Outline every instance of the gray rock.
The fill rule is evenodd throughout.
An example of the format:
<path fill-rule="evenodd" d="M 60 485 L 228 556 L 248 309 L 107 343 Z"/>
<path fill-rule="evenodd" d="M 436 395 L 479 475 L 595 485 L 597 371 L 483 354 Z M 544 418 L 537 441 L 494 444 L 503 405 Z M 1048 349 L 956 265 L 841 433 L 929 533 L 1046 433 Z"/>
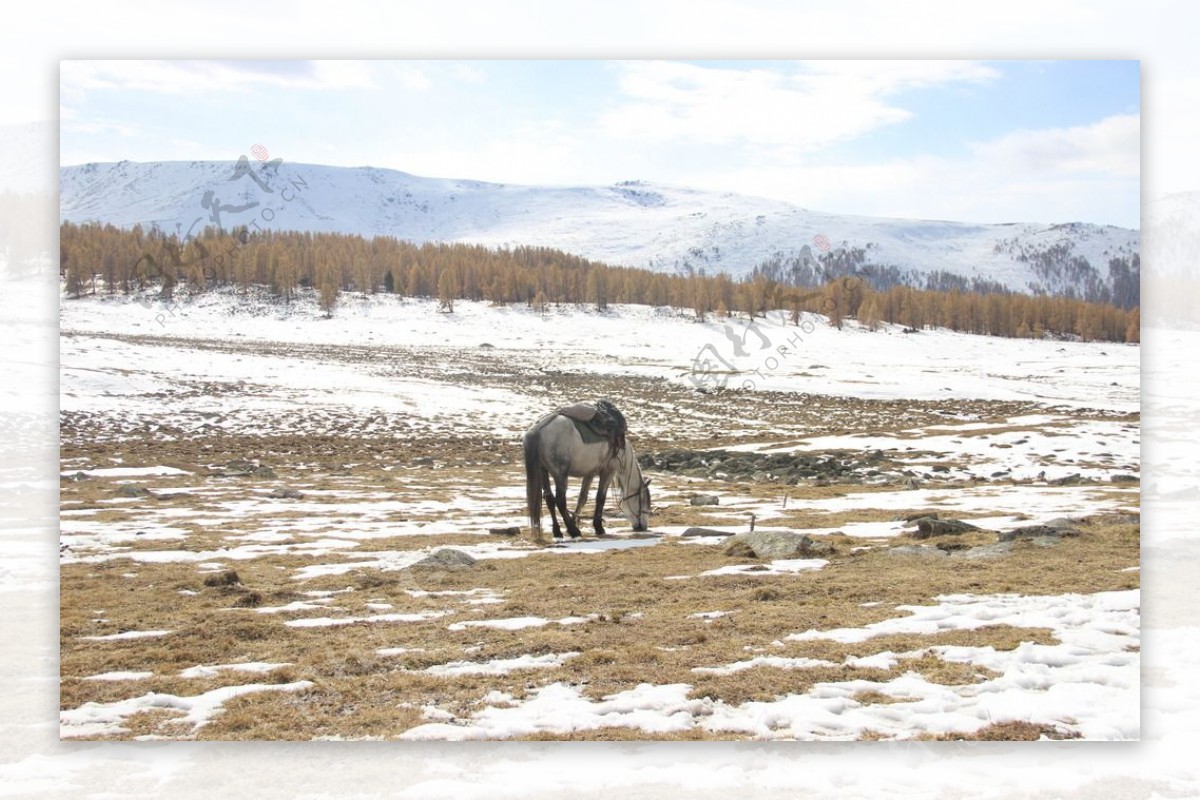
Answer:
<path fill-rule="evenodd" d="M 505 527 L 489 528 L 488 531 L 490 534 L 504 536 L 517 536 L 520 532 L 520 528 L 516 526 Z"/>
<path fill-rule="evenodd" d="M 118 488 L 117 493 L 120 497 L 135 498 L 147 497 L 151 495 L 150 491 L 143 487 L 131 484 L 121 484 Z"/>
<path fill-rule="evenodd" d="M 946 552 L 933 547 L 914 545 L 905 545 L 889 548 L 885 551 L 887 555 L 897 557 L 938 558 L 945 558 L 950 555 Z"/>
<path fill-rule="evenodd" d="M 412 569 L 440 570 L 453 572 L 468 569 L 476 565 L 477 560 L 464 552 L 450 548 L 441 548 L 413 565 Z"/>
<path fill-rule="evenodd" d="M 1046 524 L 1019 527 L 999 534 L 998 542 L 1009 542 L 1020 539 L 1075 537 L 1080 536 L 1080 531 L 1072 527 L 1063 527 Z"/>
<path fill-rule="evenodd" d="M 1140 483 L 1140 476 L 1129 474 L 1112 474 L 1109 479 L 1111 483 Z"/>
<path fill-rule="evenodd" d="M 916 538 L 921 539 L 944 535 L 956 535 L 971 531 L 979 531 L 978 527 L 962 521 L 950 519 L 943 519 L 932 517 L 924 517 L 914 520 L 919 529 L 911 535 Z"/>
<path fill-rule="evenodd" d="M 719 497 L 714 495 L 693 495 L 690 499 L 690 505 L 695 506 L 700 506 L 719 505 Z"/>
<path fill-rule="evenodd" d="M 298 490 L 287 488 L 278 488 L 273 490 L 269 493 L 268 497 L 276 499 L 299 499 L 304 497 L 304 493 Z"/>
<path fill-rule="evenodd" d="M 953 554 L 955 558 L 966 559 L 991 559 L 1001 557 L 1011 553 L 1013 546 L 1011 542 L 998 542 L 992 544 L 958 551 Z"/>
<path fill-rule="evenodd" d="M 689 527 L 682 532 L 681 537 L 713 537 L 718 536 L 727 537 L 736 536 L 731 532 L 703 527 Z"/>
<path fill-rule="evenodd" d="M 241 459 L 234 459 L 227 463 L 224 468 L 216 474 L 222 477 L 244 477 L 249 476 L 272 479 L 277 477 L 273 469 L 256 461 Z"/>
<path fill-rule="evenodd" d="M 817 542 L 807 535 L 790 531 L 758 531 L 739 534 L 731 537 L 724 543 L 726 555 L 764 559 L 787 559 L 808 557 L 827 554 L 833 550 L 829 545 Z"/>
<path fill-rule="evenodd" d="M 414 466 L 432 466 L 434 462 L 433 457 L 427 456 L 413 458 L 410 463 Z"/>
<path fill-rule="evenodd" d="M 1093 523 L 1101 525 L 1140 525 L 1140 513 L 1112 513 L 1098 515 L 1088 519 Z"/>
<path fill-rule="evenodd" d="M 1048 481 L 1047 483 L 1052 486 L 1069 486 L 1081 483 L 1083 480 L 1080 474 L 1076 473 Z"/>

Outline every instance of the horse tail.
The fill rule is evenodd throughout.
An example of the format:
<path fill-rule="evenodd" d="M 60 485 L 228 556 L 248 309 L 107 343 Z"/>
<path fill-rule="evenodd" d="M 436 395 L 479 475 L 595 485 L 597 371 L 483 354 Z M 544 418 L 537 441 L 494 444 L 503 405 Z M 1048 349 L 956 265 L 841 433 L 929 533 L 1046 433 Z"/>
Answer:
<path fill-rule="evenodd" d="M 526 477 L 527 505 L 532 535 L 536 539 L 541 540 L 541 513 L 543 488 L 547 478 L 546 470 L 541 461 L 540 452 L 541 430 L 549 419 L 544 419 L 524 434 L 523 445 Z"/>

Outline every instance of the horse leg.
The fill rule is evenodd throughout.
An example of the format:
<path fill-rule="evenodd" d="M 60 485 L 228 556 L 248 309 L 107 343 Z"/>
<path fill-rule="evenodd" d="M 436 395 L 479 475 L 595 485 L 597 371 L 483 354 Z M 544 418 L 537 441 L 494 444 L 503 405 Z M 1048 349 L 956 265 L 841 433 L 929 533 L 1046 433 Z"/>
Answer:
<path fill-rule="evenodd" d="M 556 490 L 556 495 L 555 500 L 565 523 L 569 534 L 573 538 L 578 538 L 582 535 L 575 521 L 571 515 L 567 507 L 567 489 L 568 477 L 564 472 L 560 480 L 557 476 L 555 480 Z"/>
<path fill-rule="evenodd" d="M 578 522 L 581 518 L 582 513 L 587 501 L 591 482 L 593 477 L 590 475 L 582 476 L 580 491 L 578 500 L 574 510 L 574 519 Z"/>
<path fill-rule="evenodd" d="M 593 518 L 593 526 L 597 537 L 605 536 L 605 530 L 603 524 L 603 512 L 606 501 L 606 496 L 612 473 L 601 473 L 599 480 L 594 513 Z"/>
<path fill-rule="evenodd" d="M 544 478 L 543 490 L 545 501 L 552 519 L 553 537 L 556 539 L 562 539 L 562 531 L 558 521 L 557 510 L 557 506 L 550 482 L 550 478 L 548 474 Z"/>

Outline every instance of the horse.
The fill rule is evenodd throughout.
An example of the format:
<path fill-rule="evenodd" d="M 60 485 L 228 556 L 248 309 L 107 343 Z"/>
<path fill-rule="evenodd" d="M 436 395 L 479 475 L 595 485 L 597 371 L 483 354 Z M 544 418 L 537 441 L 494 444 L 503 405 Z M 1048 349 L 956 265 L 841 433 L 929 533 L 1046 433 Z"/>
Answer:
<path fill-rule="evenodd" d="M 632 447 L 620 432 L 612 442 L 585 442 L 571 418 L 559 410 L 543 416 L 523 437 L 528 510 L 533 538 L 542 543 L 541 512 L 543 498 L 550 511 L 555 539 L 561 539 L 562 533 L 556 512 L 560 513 L 572 539 L 582 536 L 576 521 L 585 506 L 592 478 L 599 477 L 593 521 L 596 536 L 605 536 L 602 516 L 610 480 L 615 476 L 622 495 L 618 507 L 637 533 L 647 531 L 651 504 L 648 481 L 644 479 Z M 573 514 L 567 510 L 567 483 L 570 476 L 581 477 L 581 492 Z M 555 484 L 552 493 L 551 478 Z"/>

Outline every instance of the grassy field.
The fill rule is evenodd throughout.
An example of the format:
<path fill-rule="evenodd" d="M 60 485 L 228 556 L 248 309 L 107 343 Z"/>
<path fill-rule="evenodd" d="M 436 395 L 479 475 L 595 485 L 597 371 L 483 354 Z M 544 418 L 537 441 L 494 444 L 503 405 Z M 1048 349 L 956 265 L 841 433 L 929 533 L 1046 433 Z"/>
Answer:
<path fill-rule="evenodd" d="M 972 505 L 950 515 L 965 520 L 1041 521 L 1042 512 L 1013 513 L 1010 502 L 990 508 L 981 487 L 1000 499 L 1042 487 L 1037 482 L 922 478 L 920 492 L 893 482 L 780 484 L 648 471 L 655 484 L 655 539 L 636 543 L 618 514 L 608 512 L 610 537 L 539 550 L 526 539 L 487 533 L 489 528 L 520 524 L 524 514 L 520 452 L 511 440 L 481 452 L 470 436 L 349 436 L 343 433 L 183 436 L 169 430 L 113 433 L 106 417 L 65 415 L 62 454 L 61 708 L 102 712 L 119 724 L 69 734 L 96 739 L 233 739 L 395 738 L 428 721 L 466 722 L 490 707 L 515 708 L 555 684 L 597 703 L 646 686 L 686 685 L 684 698 L 725 710 L 863 681 L 847 702 L 858 708 L 898 708 L 916 700 L 877 689 L 908 675 L 964 693 L 998 676 L 983 665 L 942 658 L 946 645 L 1003 651 L 1058 642 L 1050 628 L 1004 624 L 877 636 L 855 642 L 787 638 L 791 634 L 875 625 L 953 594 L 1050 596 L 1124 590 L 1138 587 L 1139 524 L 1112 512 L 1137 512 L 1137 486 L 1086 483 L 1062 489 L 1060 514 L 1080 518 L 1080 535 L 1054 543 L 1019 541 L 1001 558 L 966 559 L 953 552 L 996 542 L 994 529 L 913 542 L 908 535 L 852 536 L 838 530 L 856 524 L 897 522 L 970 496 Z M 762 393 L 736 397 L 738 420 L 753 420 L 775 440 L 861 428 L 903 436 L 915 426 L 944 420 L 945 404 L 808 397 L 803 403 Z M 663 424 L 634 439 L 641 454 L 671 447 L 715 448 L 752 443 L 727 422 L 734 400 L 625 379 L 574 375 L 575 394 L 689 403 L 677 437 Z M 720 540 L 677 537 L 687 525 L 747 531 L 750 510 L 772 528 L 833 530 L 812 538 L 830 548 L 820 569 L 778 574 L 760 560 L 727 555 Z M 537 727 L 514 736 L 541 739 L 743 739 L 763 734 L 702 724 L 662 731 L 627 725 Z M 1079 736 L 1070 726 L 1009 719 L 960 731 L 909 731 L 910 737 L 1004 739 Z M 410 563 L 437 547 L 462 548 L 485 558 L 463 571 L 417 570 Z M 72 477 L 73 470 L 113 465 L 171 467 L 185 472 L 168 476 Z M 976 401 L 956 410 L 998 424 L 1034 406 Z M 221 467 L 238 458 L 260 459 L 276 476 L 221 476 Z M 718 507 L 690 506 L 686 497 L 703 492 L 723 497 Z M 539 621 L 518 629 L 479 625 L 521 619 Z M 1065 431 L 1061 420 L 1041 431 L 1048 443 Z M 897 555 L 894 545 L 926 545 L 923 554 Z M 226 688 L 254 683 L 262 687 L 223 697 Z M 130 632 L 169 632 L 125 639 L 97 639 Z M 862 739 L 893 737 L 866 727 L 855 734 Z M 703 575 L 732 565 L 747 568 L 732 575 Z M 121 711 L 120 702 L 149 697 L 145 705 Z M 1111 418 L 1136 427 L 1136 414 Z M 270 498 L 284 488 L 302 497 Z M 1105 416 L 1080 413 L 1080 425 Z"/>

